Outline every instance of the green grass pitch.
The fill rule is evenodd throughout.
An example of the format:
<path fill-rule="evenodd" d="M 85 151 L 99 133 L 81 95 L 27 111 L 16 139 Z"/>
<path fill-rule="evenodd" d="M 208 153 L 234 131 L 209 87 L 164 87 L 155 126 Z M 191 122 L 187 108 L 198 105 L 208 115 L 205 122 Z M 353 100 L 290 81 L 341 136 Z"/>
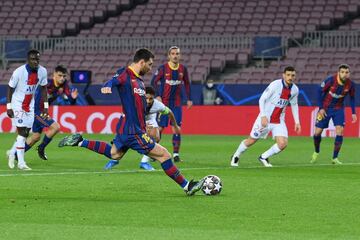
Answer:
<path fill-rule="evenodd" d="M 287 239 L 360 239 L 360 162 L 359 138 L 345 138 L 339 158 L 346 164 L 339 166 L 332 166 L 330 162 L 334 140 L 326 137 L 322 142 L 322 151 L 317 164 L 311 166 L 309 162 L 313 149 L 311 137 L 290 137 L 288 149 L 271 159 L 274 168 L 264 168 L 258 163 L 257 156 L 273 144 L 271 139 L 260 141 L 242 156 L 239 168 L 233 168 L 229 166 L 230 157 L 244 137 L 236 136 L 192 136 L 186 135 L 182 137 L 181 156 L 185 161 L 177 164 L 185 177 L 198 179 L 210 174 L 214 174 L 220 177 L 223 183 L 223 192 L 218 196 L 208 196 L 198 193 L 192 197 L 187 197 L 181 188 L 164 174 L 157 162 L 152 165 L 158 170 L 154 172 L 141 171 L 138 167 L 140 155 L 132 151 L 128 152 L 116 169 L 109 171 L 101 170 L 107 160 L 102 156 L 82 148 L 58 148 L 57 143 L 64 135 L 57 136 L 47 149 L 48 161 L 43 161 L 38 158 L 35 150 L 30 150 L 26 155 L 26 160 L 33 170 L 28 172 L 8 169 L 5 153 L 15 139 L 15 134 L 1 134 L 0 189 L 0 239 L 8 240 L 13 239 L 148 239 L 207 239 Z M 113 135 L 84 135 L 92 139 L 111 140 Z M 166 135 L 162 141 L 163 145 L 171 150 L 171 136 Z"/>

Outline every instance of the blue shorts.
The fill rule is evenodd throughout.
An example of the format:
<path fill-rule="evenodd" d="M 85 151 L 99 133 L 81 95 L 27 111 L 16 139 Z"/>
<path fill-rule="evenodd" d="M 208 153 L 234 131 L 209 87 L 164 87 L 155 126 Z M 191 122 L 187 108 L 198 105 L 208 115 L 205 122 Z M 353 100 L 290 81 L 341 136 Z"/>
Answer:
<path fill-rule="evenodd" d="M 175 117 L 175 119 L 178 125 L 181 126 L 182 122 L 182 107 L 180 106 L 178 107 L 169 107 L 173 113 Z M 159 123 L 160 128 L 161 127 L 167 127 L 169 122 L 169 115 L 161 115 Z M 172 123 L 171 125 L 173 125 Z"/>
<path fill-rule="evenodd" d="M 49 127 L 55 122 L 52 118 L 48 117 L 49 118 L 44 118 L 40 116 L 40 113 L 35 113 L 34 122 L 32 128 L 32 132 L 37 133 L 42 133 L 43 129 Z"/>
<path fill-rule="evenodd" d="M 328 128 L 330 119 L 332 119 L 334 126 L 344 126 L 345 124 L 345 116 L 344 109 L 328 109 L 326 112 L 327 116 L 325 118 L 321 119 L 318 118 L 320 117 L 317 117 L 315 126 L 322 129 Z"/>
<path fill-rule="evenodd" d="M 117 149 L 122 151 L 125 153 L 129 148 L 134 150 L 143 155 L 147 155 L 155 146 L 155 142 L 146 134 L 148 133 L 141 133 L 139 134 L 133 134 L 129 135 L 125 134 L 117 134 L 113 140 L 113 144 L 115 145 Z"/>

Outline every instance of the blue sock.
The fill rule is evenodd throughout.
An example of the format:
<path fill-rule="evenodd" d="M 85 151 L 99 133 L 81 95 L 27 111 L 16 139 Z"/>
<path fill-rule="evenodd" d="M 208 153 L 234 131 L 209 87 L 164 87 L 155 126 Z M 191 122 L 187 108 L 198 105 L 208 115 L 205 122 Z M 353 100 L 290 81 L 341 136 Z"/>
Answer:
<path fill-rule="evenodd" d="M 315 152 L 318 153 L 320 152 L 320 144 L 322 139 L 321 135 L 318 136 L 314 135 L 313 138 L 314 142 Z"/>
<path fill-rule="evenodd" d="M 342 145 L 343 140 L 343 136 L 337 135 L 336 135 L 335 139 L 334 144 L 333 159 L 337 158 Z"/>
<path fill-rule="evenodd" d="M 173 153 L 179 153 L 181 142 L 181 135 L 179 134 L 173 134 L 172 142 L 173 146 Z"/>
<path fill-rule="evenodd" d="M 45 135 L 43 138 L 43 140 L 41 144 L 40 143 L 39 148 L 43 148 L 44 149 L 52 140 L 52 138 L 50 138 Z"/>
<path fill-rule="evenodd" d="M 25 142 L 25 152 L 27 152 L 30 148 L 31 150 L 31 146 L 29 145 Z M 15 152 L 15 157 L 17 160 L 17 152 Z"/>
<path fill-rule="evenodd" d="M 29 150 L 31 147 L 32 146 L 28 145 L 25 141 L 25 152 Z"/>
<path fill-rule="evenodd" d="M 169 159 L 160 164 L 166 174 L 171 178 L 183 188 L 187 185 L 188 181 L 185 179 L 176 166 L 177 165 L 174 165 L 171 159 Z"/>
<path fill-rule="evenodd" d="M 109 158 L 111 159 L 111 145 L 108 144 L 108 143 L 101 141 L 96 141 L 84 139 L 81 145 L 81 147 L 83 147 L 98 153 L 104 155 Z"/>

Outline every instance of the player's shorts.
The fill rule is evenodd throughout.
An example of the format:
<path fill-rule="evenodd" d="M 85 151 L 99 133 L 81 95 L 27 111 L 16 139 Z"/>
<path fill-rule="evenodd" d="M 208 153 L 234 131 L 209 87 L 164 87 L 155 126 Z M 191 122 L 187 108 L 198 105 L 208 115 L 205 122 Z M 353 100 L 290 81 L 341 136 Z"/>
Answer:
<path fill-rule="evenodd" d="M 146 121 L 146 125 L 149 126 L 153 127 L 154 128 L 158 128 L 159 127 L 157 122 L 156 119 L 150 119 Z"/>
<path fill-rule="evenodd" d="M 16 127 L 22 127 L 31 128 L 33 124 L 34 120 L 34 111 L 27 112 L 21 109 L 13 109 L 14 114 L 13 123 Z"/>
<path fill-rule="evenodd" d="M 155 142 L 149 137 L 147 133 L 142 133 L 140 134 L 133 134 L 129 135 L 125 134 L 117 134 L 114 139 L 113 142 L 117 149 L 126 152 L 129 148 L 134 150 L 143 155 L 147 155 L 155 146 Z"/>
<path fill-rule="evenodd" d="M 266 138 L 269 133 L 271 132 L 273 137 L 281 136 L 282 137 L 288 137 L 288 133 L 287 128 L 285 122 L 281 121 L 280 123 L 273 124 L 275 123 L 269 123 L 267 127 L 265 128 L 262 127 L 261 122 L 261 117 L 258 117 L 255 122 L 252 128 L 250 135 L 251 138 L 256 139 L 262 138 Z"/>
<path fill-rule="evenodd" d="M 318 114 L 317 117 L 315 126 L 322 129 L 328 128 L 330 119 L 332 119 L 334 126 L 345 126 L 345 113 L 343 108 L 341 109 L 328 109 L 326 112 L 327 116 L 325 118 L 321 119 L 321 118 Z"/>
<path fill-rule="evenodd" d="M 177 106 L 179 107 L 169 107 L 173 113 L 175 117 L 176 123 L 177 121 L 178 126 L 181 126 L 182 122 L 182 106 Z M 169 115 L 162 115 L 160 116 L 159 125 L 161 127 L 167 127 L 169 122 Z"/>
<path fill-rule="evenodd" d="M 32 131 L 35 133 L 42 133 L 43 129 L 49 127 L 55 122 L 51 117 L 45 118 L 41 117 L 40 114 L 35 114 L 34 122 L 32 127 Z"/>

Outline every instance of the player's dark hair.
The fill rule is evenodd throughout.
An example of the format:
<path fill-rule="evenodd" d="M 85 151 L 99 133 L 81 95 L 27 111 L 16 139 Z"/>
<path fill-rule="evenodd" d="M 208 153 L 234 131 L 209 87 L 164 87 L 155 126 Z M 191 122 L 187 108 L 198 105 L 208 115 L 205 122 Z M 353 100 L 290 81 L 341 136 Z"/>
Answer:
<path fill-rule="evenodd" d="M 145 48 L 142 48 L 137 50 L 134 56 L 133 61 L 135 63 L 139 62 L 140 60 L 144 60 L 146 62 L 150 60 L 150 58 L 154 59 L 155 57 L 153 53 L 149 50 Z"/>
<path fill-rule="evenodd" d="M 39 51 L 35 49 L 32 49 L 28 51 L 27 56 L 29 59 L 30 55 L 40 55 L 40 52 Z"/>
<path fill-rule="evenodd" d="M 154 95 L 155 97 L 155 89 L 153 87 L 149 86 L 147 86 L 145 90 L 146 92 L 146 94 Z"/>
<path fill-rule="evenodd" d="M 177 46 L 171 46 L 168 50 L 168 54 L 170 54 L 170 51 L 174 49 L 179 49 L 180 52 L 180 48 Z"/>
<path fill-rule="evenodd" d="M 67 68 L 66 67 L 62 65 L 59 65 L 55 67 L 55 72 L 60 72 L 64 74 L 68 73 L 67 72 Z"/>
<path fill-rule="evenodd" d="M 286 68 L 285 66 L 283 73 L 288 72 L 286 71 L 294 72 L 295 70 L 295 68 L 291 66 L 287 66 Z"/>
<path fill-rule="evenodd" d="M 347 64 L 340 64 L 338 68 L 338 70 L 343 69 L 349 69 L 350 71 L 350 66 Z"/>

